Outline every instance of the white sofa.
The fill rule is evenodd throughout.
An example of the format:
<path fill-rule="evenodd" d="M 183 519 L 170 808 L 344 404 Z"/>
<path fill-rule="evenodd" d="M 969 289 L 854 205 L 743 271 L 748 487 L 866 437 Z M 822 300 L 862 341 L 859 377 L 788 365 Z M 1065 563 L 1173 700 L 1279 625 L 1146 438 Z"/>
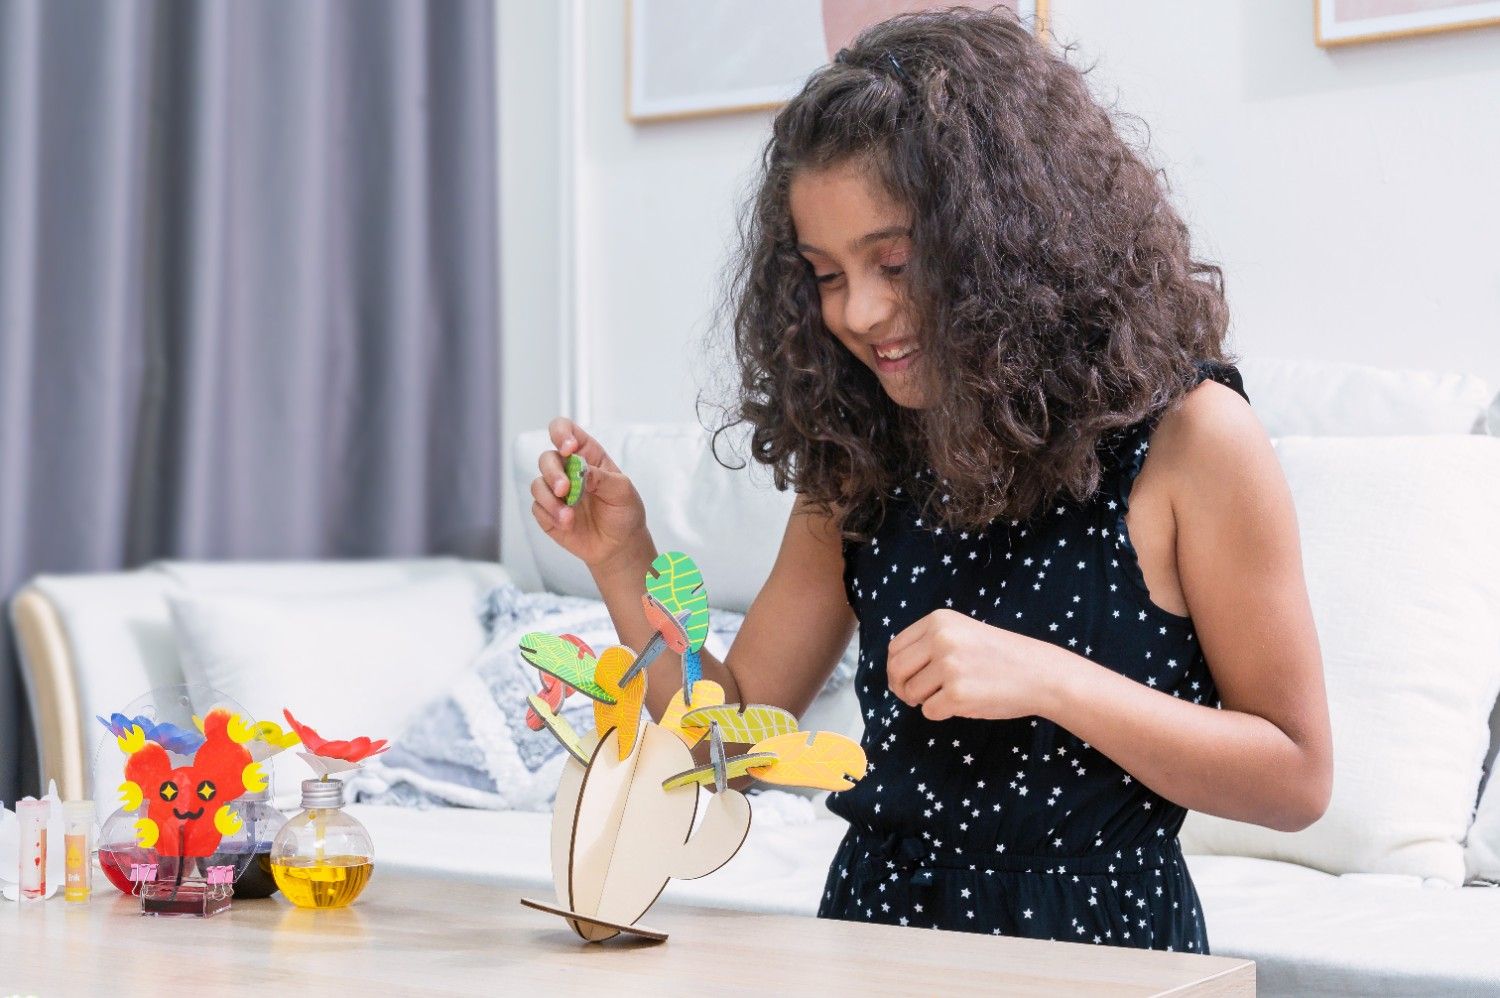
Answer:
<path fill-rule="evenodd" d="M 1500 891 L 1481 886 L 1443 887 L 1414 877 L 1333 875 L 1298 865 L 1243 856 L 1189 855 L 1188 860 L 1204 906 L 1212 952 L 1256 960 L 1260 994 L 1271 995 L 1468 995 L 1500 991 Z M 182 680 L 163 594 L 170 591 L 348 592 L 405 578 L 457 575 L 472 579 L 476 593 L 508 576 L 500 566 L 444 559 L 331 564 L 159 565 L 112 575 L 39 577 L 12 602 L 45 773 L 59 779 L 64 798 L 87 793 L 88 750 L 97 740 L 91 721 L 154 686 Z M 693 552 L 702 565 L 717 607 L 743 611 L 770 565 L 790 499 L 767 488 L 763 476 L 727 473 L 712 462 L 696 427 L 623 426 L 596 431 L 645 493 L 658 546 Z M 1272 434 L 1357 435 L 1482 433 L 1500 424 L 1490 390 L 1479 378 L 1376 371 L 1347 365 L 1242 364 L 1252 402 Z M 355 805 L 352 811 L 372 830 L 381 869 L 406 869 L 512 885 L 548 892 L 548 814 Z M 701 881 L 670 883 L 667 900 L 809 915 L 815 912 L 828 862 L 844 826 L 822 808 L 779 797 L 777 806 L 757 807 L 748 843 L 728 866 Z M 534 560 L 514 573 L 558 592 L 592 596 L 588 576 L 527 522 Z M 803 724 L 856 732 L 860 721 L 850 688 Z M 530 432 L 519 437 L 513 479 L 516 501 L 524 505 L 542 435 Z"/>

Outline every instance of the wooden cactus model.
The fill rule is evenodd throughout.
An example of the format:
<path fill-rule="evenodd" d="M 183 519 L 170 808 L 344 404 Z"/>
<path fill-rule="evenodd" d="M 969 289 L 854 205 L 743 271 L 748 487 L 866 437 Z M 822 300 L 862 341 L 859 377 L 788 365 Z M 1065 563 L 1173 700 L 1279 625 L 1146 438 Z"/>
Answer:
<path fill-rule="evenodd" d="M 572 635 L 527 634 L 521 641 L 522 655 L 544 675 L 543 696 L 529 696 L 530 711 L 569 751 L 555 799 L 551 835 L 551 863 L 557 897 L 555 905 L 524 898 L 522 904 L 564 917 L 582 939 L 596 943 L 623 933 L 664 941 L 666 934 L 637 924 L 671 879 L 696 879 L 719 869 L 735 855 L 748 834 L 752 809 L 746 796 L 726 785 L 731 778 L 748 774 L 762 782 L 844 790 L 867 770 L 863 751 L 854 741 L 832 732 L 800 732 L 791 714 L 774 706 L 726 704 L 719 684 L 697 678 L 697 654 L 707 633 L 707 599 L 696 564 L 679 552 L 667 552 L 654 559 L 647 581 L 647 615 L 659 631 L 640 658 L 655 657 L 662 646 L 683 651 L 685 682 L 657 724 L 641 717 L 647 675 L 635 653 L 619 645 L 598 654 Z M 581 736 L 560 715 L 561 700 L 575 690 L 595 701 L 595 731 Z M 690 749 L 705 737 L 710 739 L 710 763 L 696 766 Z M 753 746 L 742 755 L 728 756 L 725 742 Z M 701 797 L 706 812 L 694 830 Z"/>

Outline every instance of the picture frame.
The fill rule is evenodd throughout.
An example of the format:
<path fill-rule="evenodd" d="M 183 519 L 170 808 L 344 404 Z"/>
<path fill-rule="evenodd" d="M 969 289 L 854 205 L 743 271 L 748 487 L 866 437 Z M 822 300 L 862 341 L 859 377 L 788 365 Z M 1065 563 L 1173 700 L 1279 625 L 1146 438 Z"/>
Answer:
<path fill-rule="evenodd" d="M 1443 32 L 1500 25 L 1500 0 L 1332 0 L 1314 0 L 1315 43 L 1320 47 L 1327 48 Z"/>
<path fill-rule="evenodd" d="M 936 4 L 931 0 L 761 0 L 749 3 L 690 0 L 626 0 L 625 116 L 632 125 L 776 109 L 790 99 L 804 80 L 861 27 L 897 12 L 953 5 L 954 0 Z M 1008 5 L 1043 39 L 1048 38 L 1049 0 L 1009 0 Z M 684 46 L 682 21 L 695 20 L 698 45 Z M 996 0 L 967 4 L 981 9 L 996 6 Z M 715 53 L 732 52 L 730 60 Z"/>

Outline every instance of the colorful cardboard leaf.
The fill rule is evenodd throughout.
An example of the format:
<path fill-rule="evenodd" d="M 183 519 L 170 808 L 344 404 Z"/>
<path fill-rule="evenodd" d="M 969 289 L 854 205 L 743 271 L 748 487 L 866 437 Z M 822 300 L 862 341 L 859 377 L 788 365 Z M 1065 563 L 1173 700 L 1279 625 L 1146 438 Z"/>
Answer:
<path fill-rule="evenodd" d="M 598 684 L 611 699 L 607 702 L 596 702 L 594 709 L 596 729 L 601 733 L 613 728 L 618 730 L 618 753 L 621 760 L 628 756 L 635 744 L 647 682 L 645 674 L 638 674 L 622 688 L 619 684 L 635 660 L 634 652 L 622 646 L 614 646 L 604 650 L 597 661 L 594 676 Z"/>
<path fill-rule="evenodd" d="M 708 597 L 701 573 L 694 560 L 681 551 L 660 552 L 652 562 L 645 579 L 646 591 L 663 605 L 674 617 L 686 610 L 691 613 L 684 627 L 690 649 L 700 650 L 707 635 L 709 622 Z"/>
<path fill-rule="evenodd" d="M 712 724 L 718 724 L 725 739 L 732 742 L 751 745 L 772 737 L 798 731 L 797 718 L 781 708 L 762 704 L 719 704 L 695 707 L 684 714 L 681 723 L 685 727 L 706 729 Z"/>
<path fill-rule="evenodd" d="M 680 654 L 685 653 L 689 646 L 689 638 L 683 621 L 678 619 L 660 600 L 648 592 L 642 594 L 643 611 L 649 624 L 669 649 Z M 690 611 L 683 611 L 684 617 L 690 616 Z"/>
<path fill-rule="evenodd" d="M 688 710 L 683 689 L 679 689 L 667 706 L 659 723 L 664 728 L 679 736 L 689 748 L 697 744 L 707 733 L 707 727 L 684 726 L 682 722 L 684 713 Z M 692 698 L 695 707 L 719 705 L 724 702 L 725 695 L 722 686 L 714 681 L 700 679 L 692 687 Z"/>
<path fill-rule="evenodd" d="M 520 642 L 520 652 L 526 661 L 541 671 L 553 676 L 597 702 L 614 703 L 612 695 L 595 681 L 597 662 L 586 646 L 582 647 L 566 638 L 542 632 L 532 632 L 523 636 Z"/>
<path fill-rule="evenodd" d="M 751 753 L 770 752 L 777 756 L 775 763 L 768 766 L 748 769 L 749 775 L 762 782 L 779 785 L 815 788 L 833 791 L 847 790 L 867 772 L 867 761 L 864 751 L 856 742 L 838 733 L 829 731 L 805 732 L 797 731 L 769 738 L 754 745 Z"/>
<path fill-rule="evenodd" d="M 662 781 L 662 789 L 668 791 L 693 784 L 709 786 L 716 782 L 715 765 L 711 762 L 704 765 L 680 772 Z M 726 777 L 731 779 L 749 774 L 752 768 L 763 768 L 771 766 L 776 760 L 774 753 L 749 753 L 744 755 L 731 757 L 725 760 Z"/>
<path fill-rule="evenodd" d="M 571 756 L 586 765 L 590 759 L 576 731 L 567 720 L 554 712 L 549 704 L 536 694 L 532 694 L 527 697 L 531 712 L 535 713 L 541 722 Z"/>

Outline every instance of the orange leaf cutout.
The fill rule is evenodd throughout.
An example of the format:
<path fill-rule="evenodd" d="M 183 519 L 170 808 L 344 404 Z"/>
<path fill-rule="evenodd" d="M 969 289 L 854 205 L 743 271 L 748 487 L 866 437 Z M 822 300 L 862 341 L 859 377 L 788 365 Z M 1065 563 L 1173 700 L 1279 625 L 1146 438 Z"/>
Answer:
<path fill-rule="evenodd" d="M 594 672 L 594 681 L 617 700 L 614 704 L 606 704 L 596 701 L 594 705 L 595 724 L 599 733 L 606 733 L 611 727 L 618 730 L 619 761 L 625 760 L 633 749 L 637 735 L 642 705 L 646 689 L 645 670 L 638 674 L 626 688 L 622 689 L 618 682 L 636 659 L 631 649 L 613 645 L 598 656 Z"/>
<path fill-rule="evenodd" d="M 857 743 L 839 733 L 826 731 L 812 732 L 797 731 L 772 737 L 759 742 L 751 749 L 751 753 L 771 752 L 776 754 L 777 760 L 773 765 L 748 770 L 749 775 L 765 783 L 840 791 L 850 789 L 854 781 L 863 777 L 867 769 L 866 755 Z"/>
<path fill-rule="evenodd" d="M 677 735 L 691 748 L 699 742 L 709 731 L 706 727 L 682 726 L 682 717 L 689 708 L 684 701 L 684 691 L 679 689 L 664 712 L 659 725 Z M 698 680 L 693 686 L 693 708 L 712 705 L 722 705 L 725 701 L 725 694 L 721 685 L 711 680 Z"/>

